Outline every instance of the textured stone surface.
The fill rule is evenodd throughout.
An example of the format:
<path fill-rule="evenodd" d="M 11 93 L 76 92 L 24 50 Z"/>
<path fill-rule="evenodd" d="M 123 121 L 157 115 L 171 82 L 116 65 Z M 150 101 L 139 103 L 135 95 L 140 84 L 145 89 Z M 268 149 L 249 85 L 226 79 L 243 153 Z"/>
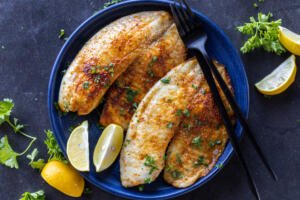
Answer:
<path fill-rule="evenodd" d="M 47 110 L 47 85 L 53 62 L 64 41 L 58 39 L 59 29 L 64 28 L 68 36 L 77 26 L 101 7 L 104 1 L 89 0 L 85 1 L 79 0 L 38 0 L 0 0 L 0 98 L 9 97 L 15 100 L 16 106 L 14 114 L 24 123 L 29 125 L 26 130 L 39 138 L 36 144 L 42 156 L 46 157 L 46 150 L 43 144 L 43 130 L 50 127 Z M 245 139 L 242 143 L 243 149 L 249 156 L 249 163 L 253 170 L 262 198 L 266 200 L 295 200 L 300 198 L 300 192 L 299 188 L 300 182 L 300 142 L 299 138 L 300 126 L 297 122 L 300 117 L 300 81 L 298 75 L 295 83 L 283 94 L 269 99 L 264 97 L 255 91 L 253 84 L 264 76 L 288 56 L 288 54 L 281 57 L 259 51 L 241 57 L 245 64 L 249 80 L 251 101 L 249 121 L 262 147 L 268 156 L 279 177 L 279 182 L 273 182 Z M 253 199 L 248 187 L 243 171 L 235 156 L 231 160 L 217 176 L 204 186 L 193 192 L 178 198 L 182 200 L 202 199 L 217 200 L 230 200 Z M 240 47 L 243 37 L 235 31 L 235 27 L 245 21 L 252 15 L 256 15 L 257 11 L 252 5 L 256 0 L 229 0 L 225 1 L 219 0 L 190 0 L 193 6 L 215 21 L 228 34 L 236 48 Z M 39 189 L 44 189 L 49 200 L 56 200 L 71 199 L 49 187 L 40 177 L 37 172 L 33 171 L 27 164 L 27 159 L 24 157 L 19 159 L 20 169 L 16 170 L 0 166 L 0 195 L 2 200 L 17 200 L 24 191 L 35 191 Z M 270 11 L 274 13 L 275 17 L 283 19 L 283 25 L 295 31 L 300 33 L 300 2 L 293 0 L 266 0 L 258 9 L 265 12 Z M 15 149 L 20 151 L 27 145 L 20 136 L 12 135 L 11 130 L 6 127 L 0 127 L 0 137 L 7 133 L 11 142 Z M 90 185 L 93 191 L 91 195 L 83 197 L 82 199 L 120 199 Z"/>

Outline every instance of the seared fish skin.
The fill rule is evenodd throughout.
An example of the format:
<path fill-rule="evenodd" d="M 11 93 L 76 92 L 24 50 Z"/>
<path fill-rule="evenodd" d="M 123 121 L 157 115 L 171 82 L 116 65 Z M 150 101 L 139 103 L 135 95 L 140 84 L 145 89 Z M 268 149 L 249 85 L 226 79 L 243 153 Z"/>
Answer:
<path fill-rule="evenodd" d="M 176 25 L 172 24 L 171 26 L 164 34 L 161 38 L 151 44 L 128 68 L 116 81 L 109 90 L 100 119 L 100 124 L 106 126 L 112 123 L 120 124 L 124 129 L 127 129 L 133 114 L 137 106 L 152 86 L 162 77 L 174 67 L 178 65 L 184 61 L 186 56 L 186 50 L 177 30 Z"/>
<path fill-rule="evenodd" d="M 154 85 L 146 95 L 139 105 L 130 123 L 127 133 L 124 145 L 121 152 L 120 161 L 121 182 L 124 187 L 131 187 L 154 181 L 158 176 L 165 165 L 164 156 L 169 142 L 173 136 L 176 129 L 180 121 L 180 116 L 176 116 L 176 110 L 180 109 L 184 109 L 186 105 L 197 92 L 192 86 L 193 85 L 197 87 L 199 86 L 201 77 L 202 76 L 199 65 L 195 59 L 192 59 L 174 68 L 163 78 Z"/>
<path fill-rule="evenodd" d="M 95 34 L 83 47 L 76 56 L 64 76 L 61 84 L 58 102 L 61 110 L 65 112 L 76 112 L 80 115 L 85 115 L 90 113 L 100 102 L 105 93 L 110 86 L 127 68 L 145 48 L 158 38 L 169 28 L 172 23 L 171 15 L 165 11 L 146 11 L 126 16 L 115 21 L 105 27 Z"/>
<path fill-rule="evenodd" d="M 202 78 L 200 87 L 196 88 L 198 92 L 188 106 L 186 112 L 179 111 L 177 112 L 182 114 L 183 118 L 168 148 L 166 156 L 166 166 L 164 170 L 164 178 L 167 182 L 176 187 L 181 188 L 187 187 L 191 185 L 201 177 L 205 176 L 213 168 L 224 149 L 228 139 L 228 136 L 217 107 L 214 102 L 206 80 Z M 223 78 L 233 92 L 229 77 L 225 70 L 224 66 L 214 62 Z M 224 94 L 220 94 L 223 100 L 230 116 L 233 117 L 233 112 L 225 98 Z"/>

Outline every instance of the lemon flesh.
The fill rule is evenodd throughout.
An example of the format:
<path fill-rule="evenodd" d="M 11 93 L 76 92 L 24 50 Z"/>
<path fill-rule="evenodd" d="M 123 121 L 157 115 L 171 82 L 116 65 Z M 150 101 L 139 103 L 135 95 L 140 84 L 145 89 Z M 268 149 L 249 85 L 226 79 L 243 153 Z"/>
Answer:
<path fill-rule="evenodd" d="M 84 180 L 80 175 L 71 165 L 63 163 L 63 162 L 53 160 L 55 161 L 49 161 L 44 167 L 41 173 L 42 178 L 51 186 L 55 188 L 65 194 L 72 197 L 79 197 L 82 195 L 84 188 Z"/>
<path fill-rule="evenodd" d="M 123 141 L 123 128 L 120 126 L 115 124 L 111 124 L 105 128 L 96 145 L 93 156 L 93 161 L 97 172 L 100 172 L 106 169 L 113 164 L 113 163 L 117 157 L 121 149 Z"/>
<path fill-rule="evenodd" d="M 294 55 L 291 55 L 290 57 L 281 64 L 272 72 L 260 81 L 259 82 L 255 84 L 256 88 L 263 94 L 268 95 L 274 95 L 282 93 L 284 91 L 294 82 L 296 74 L 297 68 Z"/>
<path fill-rule="evenodd" d="M 300 56 L 300 35 L 293 32 L 283 27 L 280 27 L 279 30 L 279 40 L 282 45 L 289 51 L 294 54 Z"/>
<path fill-rule="evenodd" d="M 75 128 L 72 132 L 68 140 L 67 145 L 67 152 L 68 158 L 70 162 L 74 168 L 80 171 L 89 171 L 90 167 L 89 166 L 89 152 L 88 131 L 88 121 L 84 121 L 81 125 Z"/>

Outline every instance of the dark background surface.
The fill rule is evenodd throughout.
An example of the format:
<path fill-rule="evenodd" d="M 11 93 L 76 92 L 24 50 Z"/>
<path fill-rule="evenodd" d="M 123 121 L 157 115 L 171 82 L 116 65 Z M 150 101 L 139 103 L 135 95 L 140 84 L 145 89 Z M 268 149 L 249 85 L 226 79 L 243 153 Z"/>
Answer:
<path fill-rule="evenodd" d="M 43 143 L 45 136 L 42 132 L 50 127 L 47 109 L 47 86 L 53 62 L 64 41 L 58 39 L 59 30 L 63 28 L 68 35 L 87 18 L 102 7 L 104 1 L 90 0 L 85 1 L 79 0 L 0 0 L 0 99 L 7 97 L 14 99 L 16 105 L 13 115 L 19 118 L 23 123 L 27 124 L 26 131 L 39 138 L 35 144 L 39 149 L 41 157 L 46 157 L 46 149 Z M 298 74 L 295 82 L 285 93 L 271 98 L 267 98 L 256 92 L 253 85 L 290 55 L 278 56 L 260 51 L 242 56 L 248 76 L 250 89 L 250 110 L 249 121 L 262 147 L 280 178 L 278 182 L 273 182 L 254 153 L 246 139 L 241 144 L 245 153 L 246 153 L 262 197 L 266 200 L 293 200 L 300 199 L 300 126 L 297 122 L 300 118 L 300 78 Z M 258 10 L 273 13 L 275 18 L 282 18 L 284 26 L 300 34 L 300 0 L 265 0 L 257 10 L 252 5 L 256 0 L 194 0 L 190 0 L 191 4 L 218 24 L 227 34 L 237 49 L 241 46 L 244 37 L 235 31 L 235 27 L 248 20 L 249 16 L 256 15 Z M 231 160 L 215 178 L 199 189 L 176 199 L 187 200 L 195 199 L 222 200 L 241 200 L 254 199 L 248 188 L 246 179 L 237 158 L 233 156 Z M 20 169 L 18 170 L 0 166 L 0 200 L 11 200 L 18 199 L 23 192 L 28 191 L 32 192 L 40 189 L 44 189 L 49 200 L 73 199 L 64 195 L 47 185 L 41 178 L 38 173 L 27 166 L 28 161 L 25 156 L 19 159 Z M 20 151 L 26 147 L 26 142 L 21 136 L 15 135 L 7 126 L 0 126 L 0 137 L 7 134 L 14 149 Z M 89 184 L 92 191 L 90 195 L 81 197 L 83 199 L 119 199 Z"/>

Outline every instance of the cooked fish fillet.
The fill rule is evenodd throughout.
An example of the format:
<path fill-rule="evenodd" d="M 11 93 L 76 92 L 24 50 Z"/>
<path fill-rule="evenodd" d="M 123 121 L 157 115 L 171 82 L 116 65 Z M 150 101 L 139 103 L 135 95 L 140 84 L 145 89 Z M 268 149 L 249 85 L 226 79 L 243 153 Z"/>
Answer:
<path fill-rule="evenodd" d="M 169 142 L 173 136 L 176 128 L 179 123 L 180 117 L 176 115 L 176 110 L 180 109 L 184 109 L 186 105 L 195 94 L 196 90 L 192 88 L 192 84 L 199 87 L 201 76 L 200 67 L 195 59 L 192 59 L 172 69 L 162 80 L 169 80 L 169 83 L 165 81 L 158 81 L 150 90 L 141 102 L 129 125 L 124 145 L 121 152 L 120 163 L 121 179 L 123 187 L 131 187 L 146 183 L 151 182 L 157 178 L 164 166 L 164 155 Z"/>
<path fill-rule="evenodd" d="M 102 29 L 98 32 L 84 45 L 71 64 L 63 78 L 60 89 L 59 98 L 59 105 L 62 111 L 67 112 L 71 111 L 76 112 L 80 115 L 84 115 L 90 113 L 99 103 L 107 90 L 114 81 L 118 78 L 146 47 L 156 40 L 169 28 L 172 23 L 171 15 L 164 11 L 149 11 L 138 13 L 121 18 L 113 22 Z"/>
<path fill-rule="evenodd" d="M 173 24 L 160 39 L 152 43 L 153 44 L 139 56 L 117 80 L 109 90 L 100 119 L 100 124 L 106 126 L 112 123 L 120 124 L 125 129 L 127 129 L 128 125 L 137 106 L 152 86 L 171 69 L 184 61 L 186 53 L 184 45 L 179 35 L 175 24 Z"/>
<path fill-rule="evenodd" d="M 197 92 L 192 101 L 188 104 L 186 112 L 178 111 L 182 114 L 183 118 L 168 148 L 166 156 L 166 167 L 164 171 L 164 179 L 169 183 L 176 187 L 181 188 L 188 187 L 201 177 L 205 176 L 214 166 L 223 151 L 228 139 L 227 133 L 217 108 L 215 104 L 208 86 L 206 80 L 202 78 L 200 87 L 197 88 Z M 219 64 L 215 63 L 222 76 L 225 80 L 228 86 L 232 89 L 229 77 L 225 70 L 224 66 Z M 234 116 L 230 106 L 226 100 L 225 106 L 230 116 Z M 225 98 L 223 94 L 221 96 L 225 103 Z"/>

